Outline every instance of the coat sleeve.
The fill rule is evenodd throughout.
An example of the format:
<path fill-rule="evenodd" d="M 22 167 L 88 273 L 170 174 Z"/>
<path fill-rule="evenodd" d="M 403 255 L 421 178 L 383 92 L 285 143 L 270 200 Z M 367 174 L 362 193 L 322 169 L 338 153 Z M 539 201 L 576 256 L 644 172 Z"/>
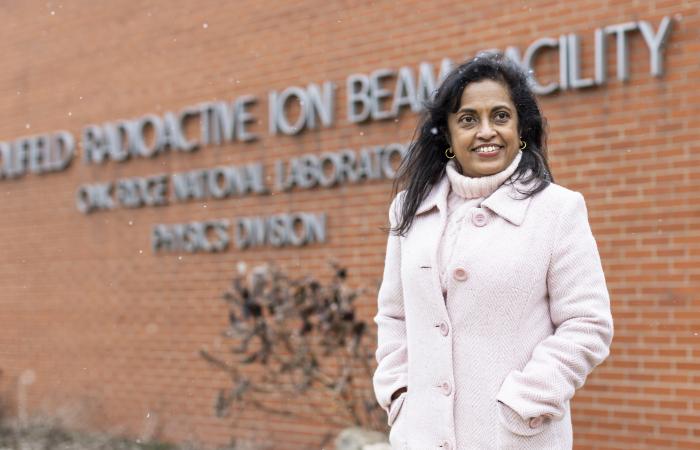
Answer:
<path fill-rule="evenodd" d="M 524 419 L 548 414 L 554 420 L 563 419 L 566 403 L 584 383 L 588 374 L 608 356 L 613 333 L 613 326 L 608 293 L 597 247 L 589 225 L 586 206 L 582 194 L 575 192 L 573 201 L 569 199 L 560 212 L 547 276 L 550 316 L 556 331 L 536 346 L 529 361 L 521 371 L 513 371 L 506 377 L 496 399 L 507 405 Z"/>
<path fill-rule="evenodd" d="M 390 233 L 388 238 L 383 276 L 378 295 L 378 310 L 374 320 L 377 325 L 377 343 L 376 358 L 378 365 L 373 377 L 373 384 L 376 397 L 379 404 L 392 418 L 390 411 L 392 394 L 397 390 L 403 387 L 407 387 L 407 342 L 403 296 L 403 290 L 400 271 L 401 252 L 400 243 L 400 237 Z M 397 222 L 398 195 L 392 203 L 390 208 L 389 219 L 391 227 L 395 226 Z"/>

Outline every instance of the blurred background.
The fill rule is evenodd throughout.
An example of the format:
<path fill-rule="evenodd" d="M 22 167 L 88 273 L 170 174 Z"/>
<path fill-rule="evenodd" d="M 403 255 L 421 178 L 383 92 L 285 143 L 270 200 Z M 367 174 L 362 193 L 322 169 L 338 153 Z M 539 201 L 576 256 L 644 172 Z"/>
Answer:
<path fill-rule="evenodd" d="M 376 292 L 381 280 L 393 173 L 412 137 L 422 102 L 435 88 L 445 69 L 485 50 L 504 51 L 531 72 L 548 125 L 549 158 L 556 182 L 584 194 L 607 279 L 616 329 L 610 358 L 595 370 L 573 402 L 574 440 L 576 449 L 700 449 L 700 237 L 700 2 L 693 0 L 460 1 L 301 1 L 65 1 L 0 1 L 0 327 L 0 399 L 4 447 L 17 448 L 33 425 L 44 442 L 74 439 L 70 433 L 96 437 L 87 448 L 122 448 L 122 438 L 141 448 L 212 448 L 289 449 L 332 448 L 340 431 L 353 425 L 386 433 L 385 418 L 372 404 L 371 382 Z"/>

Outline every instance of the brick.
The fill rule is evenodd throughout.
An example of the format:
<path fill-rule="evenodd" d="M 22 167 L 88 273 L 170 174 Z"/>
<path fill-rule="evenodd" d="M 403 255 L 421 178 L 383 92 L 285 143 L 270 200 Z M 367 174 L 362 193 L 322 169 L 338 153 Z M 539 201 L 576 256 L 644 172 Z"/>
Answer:
<path fill-rule="evenodd" d="M 151 158 L 86 167 L 78 156 L 66 172 L 0 181 L 0 296 L 1 392 L 14 392 L 16 378 L 28 367 L 38 375 L 31 389 L 30 407 L 57 413 L 70 403 L 85 409 L 75 424 L 93 429 L 122 429 L 131 436 L 142 434 L 147 411 L 156 412 L 165 439 L 180 442 L 199 435 L 208 447 L 223 447 L 234 437 L 266 436 L 277 450 L 315 449 L 332 426 L 244 411 L 240 418 L 216 419 L 211 405 L 218 389 L 227 386 L 227 378 L 202 362 L 196 352 L 204 346 L 224 352 L 230 344 L 222 340 L 227 311 L 220 298 L 240 260 L 252 266 L 272 259 L 296 272 L 328 277 L 327 259 L 347 264 L 351 283 L 368 289 L 358 300 L 360 314 L 370 322 L 376 307 L 376 288 L 382 276 L 386 235 L 381 231 L 393 190 L 389 179 L 318 189 L 107 212 L 84 216 L 75 210 L 76 189 L 82 183 L 262 161 L 267 175 L 274 175 L 274 162 L 310 153 L 410 141 L 419 115 L 405 110 L 397 121 L 347 124 L 344 101 L 348 74 L 438 62 L 445 55 L 457 61 L 483 48 L 516 44 L 522 52 L 536 38 L 574 32 L 582 36 L 582 75 L 592 74 L 593 32 L 596 27 L 645 19 L 656 28 L 665 14 L 675 18 L 664 56 L 664 76 L 650 76 L 648 51 L 638 30 L 629 34 L 630 78 L 625 84 L 615 79 L 615 37 L 608 37 L 608 84 L 539 98 L 549 129 L 549 159 L 558 184 L 583 192 L 611 294 L 615 327 L 611 358 L 595 370 L 573 401 L 575 449 L 623 449 L 700 448 L 700 363 L 700 306 L 695 300 L 700 283 L 700 196 L 700 94 L 697 88 L 700 23 L 697 1 L 533 1 L 490 4 L 479 2 L 250 2 L 200 2 L 195 9 L 179 2 L 156 0 L 125 12 L 122 4 L 81 0 L 51 5 L 17 1 L 0 11 L 6 33 L 0 43 L 4 63 L 0 83 L 0 142 L 65 128 L 78 138 L 84 125 L 173 111 L 213 99 L 231 100 L 248 93 L 260 99 L 252 110 L 260 122 L 252 125 L 259 141 L 205 147 L 191 153 L 171 152 Z M 328 243 L 300 249 L 229 250 L 211 255 L 152 255 L 149 231 L 153 224 L 308 210 L 328 213 Z M 267 92 L 327 80 L 337 84 L 334 126 L 292 136 L 267 135 Z M 549 51 L 537 57 L 537 74 L 544 80 L 556 80 L 559 68 L 556 52 Z M 329 399 L 311 394 L 305 403 L 289 406 L 323 408 Z M 189 137 L 196 138 L 196 127 L 189 123 Z M 261 374 L 264 368 L 250 367 L 250 374 Z"/>

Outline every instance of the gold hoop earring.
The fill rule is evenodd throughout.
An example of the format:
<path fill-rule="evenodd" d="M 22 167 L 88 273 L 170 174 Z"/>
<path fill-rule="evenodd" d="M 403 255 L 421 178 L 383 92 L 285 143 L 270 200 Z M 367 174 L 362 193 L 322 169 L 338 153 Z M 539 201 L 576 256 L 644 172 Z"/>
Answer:
<path fill-rule="evenodd" d="M 521 138 L 520 143 L 520 150 L 524 150 L 525 149 L 527 145 L 526 142 L 524 142 Z"/>
<path fill-rule="evenodd" d="M 451 147 L 448 147 L 445 151 L 445 156 L 449 159 L 453 159 L 455 156 L 454 152 L 452 151 Z M 450 155 L 451 152 L 451 157 Z"/>

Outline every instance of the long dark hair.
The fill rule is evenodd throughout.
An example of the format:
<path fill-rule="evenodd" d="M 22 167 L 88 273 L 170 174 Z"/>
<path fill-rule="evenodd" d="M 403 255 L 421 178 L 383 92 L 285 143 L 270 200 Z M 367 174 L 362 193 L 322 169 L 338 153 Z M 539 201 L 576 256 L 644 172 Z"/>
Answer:
<path fill-rule="evenodd" d="M 527 74 L 513 61 L 499 53 L 481 54 L 453 69 L 446 77 L 434 95 L 426 104 L 408 151 L 399 168 L 393 186 L 393 196 L 402 189 L 406 190 L 400 210 L 398 224 L 391 231 L 398 235 L 404 235 L 411 227 L 416 211 L 431 189 L 442 178 L 448 160 L 444 150 L 449 147 L 447 118 L 450 113 L 456 113 L 459 108 L 463 91 L 469 83 L 488 79 L 503 83 L 508 88 L 512 101 L 516 108 L 519 124 L 519 133 L 526 146 L 519 164 L 510 180 L 520 180 L 525 183 L 534 182 L 529 190 L 522 192 L 524 198 L 532 196 L 546 188 L 553 179 L 547 160 L 545 123 L 535 97 L 529 85 Z"/>

